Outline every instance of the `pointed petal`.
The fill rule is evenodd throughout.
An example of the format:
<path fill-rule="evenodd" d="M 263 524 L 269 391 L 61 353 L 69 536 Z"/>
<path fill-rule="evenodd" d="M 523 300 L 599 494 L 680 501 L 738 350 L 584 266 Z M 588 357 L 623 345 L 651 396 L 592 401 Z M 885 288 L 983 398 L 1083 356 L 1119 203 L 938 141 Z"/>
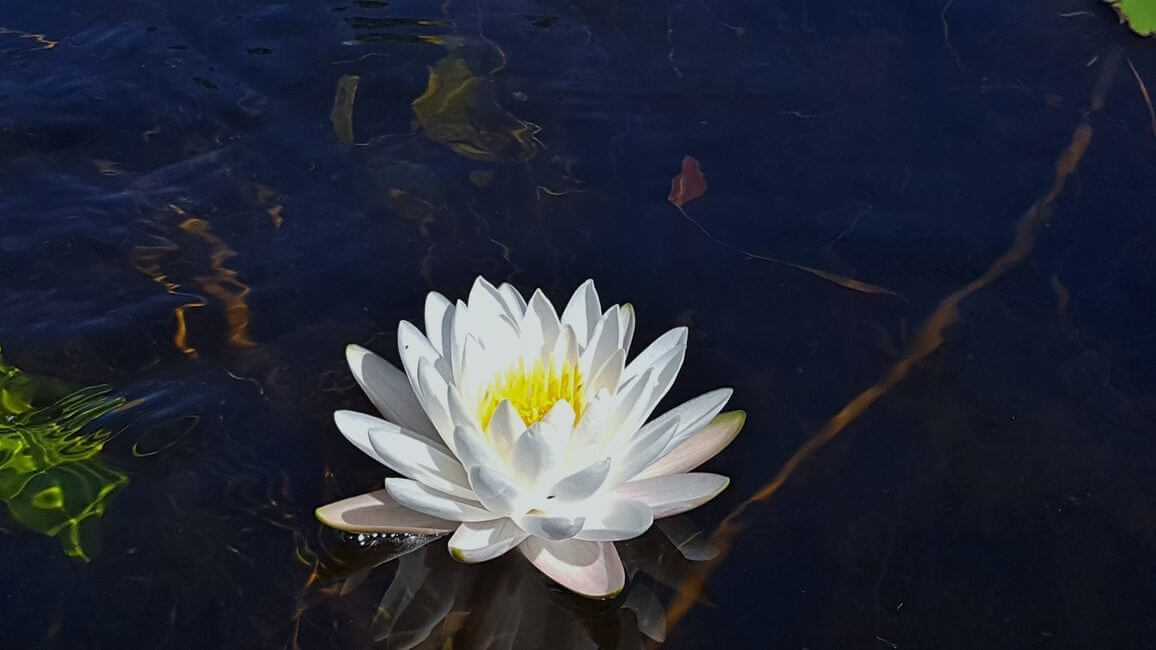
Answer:
<path fill-rule="evenodd" d="M 719 414 L 703 428 L 672 448 L 656 462 L 645 468 L 636 476 L 635 480 L 688 472 L 696 468 L 722 451 L 735 439 L 745 423 L 746 415 L 744 411 L 733 411 Z"/>
<path fill-rule="evenodd" d="M 517 524 L 531 535 L 535 537 L 556 541 L 571 538 L 581 530 L 585 522 L 585 518 L 581 517 L 575 518 L 553 515 L 526 514 L 521 516 L 516 519 Z"/>
<path fill-rule="evenodd" d="M 401 533 L 423 535 L 436 535 L 448 533 L 454 529 L 457 523 L 408 509 L 394 501 L 384 489 L 344 499 L 318 508 L 315 512 L 317 519 L 329 527 L 348 532 L 377 533 Z"/>
<path fill-rule="evenodd" d="M 424 308 L 425 328 L 427 337 L 439 354 L 445 355 L 449 347 L 449 341 L 452 335 L 452 316 L 454 308 L 452 303 L 444 296 L 437 292 L 430 292 L 427 296 Z"/>
<path fill-rule="evenodd" d="M 567 325 L 561 328 L 559 335 L 556 340 L 550 358 L 559 363 L 569 364 L 573 366 L 578 364 L 579 360 L 579 350 L 577 340 L 572 328 Z"/>
<path fill-rule="evenodd" d="M 597 391 L 605 389 L 611 392 L 617 391 L 624 367 L 626 354 L 624 350 L 618 348 L 593 375 L 588 385 L 590 390 Z"/>
<path fill-rule="evenodd" d="M 384 464 L 385 462 L 372 446 L 369 437 L 369 429 L 396 426 L 384 420 L 362 413 L 346 410 L 339 410 L 334 413 L 334 420 L 336 425 L 341 432 L 352 444 L 375 460 Z M 440 441 L 435 441 L 414 432 L 408 432 L 418 439 L 435 446 L 440 446 Z"/>
<path fill-rule="evenodd" d="M 370 443 L 384 464 L 405 477 L 416 480 L 436 490 L 467 499 L 474 499 L 466 473 L 460 462 L 438 445 L 432 445 L 426 440 L 387 422 L 387 426 L 371 428 L 368 433 Z"/>
<path fill-rule="evenodd" d="M 452 521 L 487 521 L 497 519 L 500 515 L 487 511 L 476 501 L 451 496 L 433 489 L 414 480 L 399 478 L 386 478 L 385 487 L 391 497 L 398 503 L 412 510 Z"/>
<path fill-rule="evenodd" d="M 721 475 L 706 473 L 691 473 L 664 476 L 628 482 L 614 488 L 613 493 L 621 498 L 637 500 L 652 508 L 654 518 L 668 517 L 686 512 L 708 502 L 724 490 L 729 484 L 730 478 Z"/>
<path fill-rule="evenodd" d="M 575 291 L 562 313 L 561 321 L 563 325 L 569 324 L 573 328 L 580 347 L 586 347 L 602 313 L 600 301 L 592 279 L 588 279 Z"/>
<path fill-rule="evenodd" d="M 604 458 L 562 479 L 555 484 L 552 490 L 553 496 L 560 502 L 564 503 L 581 501 L 587 499 L 601 488 L 608 474 L 611 462 L 610 458 Z"/>
<path fill-rule="evenodd" d="M 581 356 L 580 363 L 581 370 L 585 374 L 591 374 L 602 366 L 619 347 L 619 307 L 615 304 L 598 321 Z"/>
<path fill-rule="evenodd" d="M 719 413 L 733 394 L 733 389 L 727 388 L 721 388 L 704 394 L 675 407 L 655 420 L 678 415 L 681 421 L 679 426 L 659 458 L 669 453 L 711 422 Z"/>
<path fill-rule="evenodd" d="M 613 486 L 631 480 L 644 468 L 656 461 L 667 447 L 670 439 L 678 429 L 681 421 L 676 414 L 674 417 L 656 420 L 642 428 L 628 444 L 613 453 L 612 458 L 613 465 L 606 481 L 606 485 Z"/>
<path fill-rule="evenodd" d="M 654 341 L 627 365 L 623 374 L 623 381 L 627 380 L 642 373 L 648 368 L 654 366 L 656 362 L 671 350 L 680 347 L 685 348 L 687 341 L 687 327 L 677 327 L 668 331 Z"/>
<path fill-rule="evenodd" d="M 428 360 L 444 379 L 451 376 L 449 364 L 426 337 L 412 324 L 404 320 L 399 323 L 398 336 L 399 355 L 406 374 L 409 378 L 416 394 L 421 398 L 421 391 L 416 382 L 419 363 L 422 359 Z"/>
<path fill-rule="evenodd" d="M 475 466 L 469 470 L 469 481 L 481 504 L 489 511 L 505 516 L 524 513 L 527 508 L 521 505 L 523 496 L 522 491 L 516 483 L 505 474 L 493 468 L 482 466 Z"/>
<path fill-rule="evenodd" d="M 425 413 L 406 374 L 382 358 L 363 347 L 351 344 L 346 349 L 346 359 L 355 379 L 374 405 L 387 419 L 413 431 L 436 438 L 436 432 Z"/>
<path fill-rule="evenodd" d="M 625 571 L 613 543 L 600 543 L 571 540 L 552 542 L 531 537 L 526 539 L 519 547 L 520 551 L 546 576 L 575 593 L 592 598 L 612 598 L 621 592 L 625 583 Z"/>
<path fill-rule="evenodd" d="M 554 431 L 551 443 L 558 447 L 563 447 L 568 440 L 573 428 L 576 416 L 574 409 L 568 400 L 561 399 L 557 401 L 543 417 L 541 421 L 549 425 Z M 563 450 L 559 449 L 557 453 L 561 454 Z"/>
<path fill-rule="evenodd" d="M 486 522 L 462 522 L 448 542 L 448 547 L 452 557 L 459 562 L 474 563 L 485 561 L 499 557 L 521 543 L 529 535 L 507 517 Z"/>
<path fill-rule="evenodd" d="M 513 321 L 516 323 L 520 321 L 526 310 L 527 304 L 525 299 L 511 283 L 504 283 L 498 288 L 505 302 L 510 313 L 514 316 Z"/>
<path fill-rule="evenodd" d="M 512 467 L 516 478 L 523 487 L 533 490 L 556 468 L 562 450 L 555 445 L 556 429 L 542 420 L 531 425 L 518 439 L 514 446 Z"/>
<path fill-rule="evenodd" d="M 476 466 L 484 466 L 499 469 L 504 469 L 506 465 L 489 442 L 477 430 L 467 426 L 456 426 L 454 435 L 456 454 L 463 465 L 467 470 Z"/>
<path fill-rule="evenodd" d="M 619 312 L 620 322 L 620 340 L 619 347 L 628 352 L 631 345 L 635 330 L 636 322 L 636 317 L 634 308 L 632 304 L 628 303 L 622 305 Z"/>
<path fill-rule="evenodd" d="M 592 515 L 587 516 L 582 529 L 574 537 L 586 541 L 618 541 L 632 539 L 641 535 L 652 525 L 654 517 L 652 510 L 647 504 L 636 500 L 622 498 L 609 500 Z"/>
<path fill-rule="evenodd" d="M 491 417 L 488 427 L 488 434 L 496 449 L 500 455 L 509 458 L 514 448 L 516 440 L 526 431 L 527 427 L 520 415 L 509 400 L 502 400 Z"/>
<path fill-rule="evenodd" d="M 540 290 L 536 290 L 529 301 L 526 312 L 520 327 L 520 346 L 522 355 L 528 359 L 543 359 L 544 355 L 552 350 L 561 328 L 558 318 L 553 306 Z"/>
<path fill-rule="evenodd" d="M 453 422 L 448 410 L 448 384 L 439 372 L 435 370 L 432 362 L 424 358 L 419 360 L 417 370 L 418 394 L 427 415 L 443 441 L 452 449 L 453 445 L 452 440 Z"/>

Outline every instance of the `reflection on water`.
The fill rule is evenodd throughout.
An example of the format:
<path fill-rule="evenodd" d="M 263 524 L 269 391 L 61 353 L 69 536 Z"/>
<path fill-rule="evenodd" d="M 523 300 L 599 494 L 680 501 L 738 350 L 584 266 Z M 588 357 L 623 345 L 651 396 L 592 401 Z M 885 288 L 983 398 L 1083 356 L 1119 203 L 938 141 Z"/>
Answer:
<path fill-rule="evenodd" d="M 125 404 L 123 398 L 109 396 L 109 387 L 97 386 L 75 390 L 56 380 L 30 376 L 0 360 L 0 500 L 4 501 L 13 520 L 27 528 L 59 539 L 66 554 L 88 562 L 99 547 L 98 528 L 100 519 L 113 496 L 129 480 L 126 475 L 107 466 L 100 458 L 100 453 L 111 434 L 108 430 L 91 428 L 93 421 Z"/>

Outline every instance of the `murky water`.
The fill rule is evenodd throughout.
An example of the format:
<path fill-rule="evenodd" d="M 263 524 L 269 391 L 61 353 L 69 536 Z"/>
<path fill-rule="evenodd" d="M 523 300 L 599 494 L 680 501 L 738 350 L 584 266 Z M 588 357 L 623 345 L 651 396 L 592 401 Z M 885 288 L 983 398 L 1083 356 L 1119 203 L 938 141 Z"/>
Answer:
<path fill-rule="evenodd" d="M 206 0 L 199 2 L 9 3 L 0 9 L 0 243 L 0 596 L 6 623 L 0 646 L 18 648 L 638 647 L 663 639 L 668 647 L 837 648 L 1147 648 L 1156 630 L 1151 604 L 1156 582 L 1155 224 L 1156 127 L 1144 83 L 1156 84 L 1156 42 L 1131 34 L 1101 2 L 745 2 L 741 0 L 436 2 L 368 0 L 283 3 Z M 342 538 L 314 521 L 315 506 L 378 487 L 384 472 L 340 437 L 330 418 L 336 408 L 370 409 L 344 364 L 343 346 L 354 341 L 395 359 L 397 321 L 418 319 L 427 290 L 462 297 L 477 274 L 562 298 L 589 276 L 608 300 L 636 305 L 641 342 L 678 323 L 691 326 L 690 354 L 667 404 L 728 384 L 749 416 L 745 432 L 709 467 L 734 478 L 725 494 L 665 531 L 693 557 L 708 556 L 703 538 L 751 495 L 763 494 L 714 540 L 727 552 L 710 562 L 690 562 L 657 530 L 622 549 L 632 576 L 626 595 L 600 604 L 561 593 L 514 555 L 476 568 L 453 563 L 440 540 Z M 677 207 L 667 197 L 686 154 L 700 163 L 706 191 Z"/>

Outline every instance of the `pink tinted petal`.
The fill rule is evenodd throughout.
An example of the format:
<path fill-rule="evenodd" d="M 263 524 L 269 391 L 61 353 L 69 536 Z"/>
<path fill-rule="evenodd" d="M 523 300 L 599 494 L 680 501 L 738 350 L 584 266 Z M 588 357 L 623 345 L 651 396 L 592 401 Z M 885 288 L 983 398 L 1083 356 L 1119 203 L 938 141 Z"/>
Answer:
<path fill-rule="evenodd" d="M 425 535 L 445 534 L 454 530 L 458 523 L 410 510 L 399 504 L 390 497 L 386 490 L 380 490 L 360 495 L 335 502 L 319 508 L 315 512 L 317 519 L 330 527 L 349 532 L 374 533 L 401 533 Z"/>
<path fill-rule="evenodd" d="M 735 439 L 745 423 L 746 415 L 744 411 L 731 411 L 717 416 L 703 428 L 676 446 L 661 458 L 641 471 L 635 478 L 641 479 L 687 472 L 696 468 L 722 451 Z"/>
<path fill-rule="evenodd" d="M 550 541 L 530 536 L 519 546 L 519 550 L 544 574 L 559 584 L 582 596 L 601 599 L 612 598 L 621 592 L 625 583 L 625 573 L 621 560 L 612 542 L 591 542 L 576 540 Z"/>

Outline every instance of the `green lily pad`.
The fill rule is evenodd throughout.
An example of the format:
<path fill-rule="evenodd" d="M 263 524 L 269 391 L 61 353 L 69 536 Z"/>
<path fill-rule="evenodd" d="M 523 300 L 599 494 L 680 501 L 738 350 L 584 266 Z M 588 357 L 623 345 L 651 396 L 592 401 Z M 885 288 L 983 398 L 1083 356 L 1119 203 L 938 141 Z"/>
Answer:
<path fill-rule="evenodd" d="M 66 554 L 87 562 L 97 549 L 97 523 L 113 495 L 129 481 L 126 475 L 107 466 L 99 456 L 111 433 L 104 429 L 90 430 L 93 421 L 124 404 L 124 398 L 110 396 L 108 386 L 94 386 L 76 390 L 60 380 L 33 376 L 5 363 L 0 357 L 0 499 L 7 507 L 13 520 L 27 528 L 59 539 Z"/>
<path fill-rule="evenodd" d="M 1140 36 L 1149 36 L 1156 32 L 1156 0 L 1103 0 L 1116 10 L 1121 22 L 1127 22 L 1132 30 Z"/>

